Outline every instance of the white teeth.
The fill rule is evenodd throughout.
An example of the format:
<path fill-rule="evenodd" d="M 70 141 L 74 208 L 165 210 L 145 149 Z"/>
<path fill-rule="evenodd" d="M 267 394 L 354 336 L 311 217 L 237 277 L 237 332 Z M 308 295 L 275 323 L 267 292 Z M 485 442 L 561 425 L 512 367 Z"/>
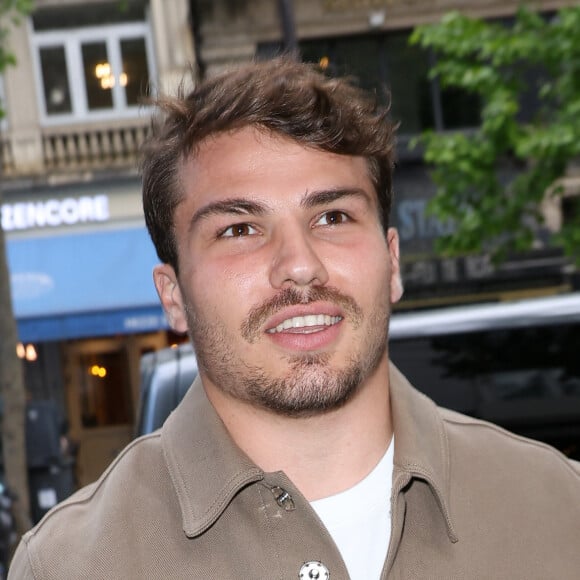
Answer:
<path fill-rule="evenodd" d="M 333 316 L 322 314 L 310 315 L 293 317 L 285 320 L 274 328 L 268 330 L 267 333 L 277 333 L 292 328 L 302 328 L 318 326 L 330 326 L 336 324 L 341 320 L 341 316 Z"/>

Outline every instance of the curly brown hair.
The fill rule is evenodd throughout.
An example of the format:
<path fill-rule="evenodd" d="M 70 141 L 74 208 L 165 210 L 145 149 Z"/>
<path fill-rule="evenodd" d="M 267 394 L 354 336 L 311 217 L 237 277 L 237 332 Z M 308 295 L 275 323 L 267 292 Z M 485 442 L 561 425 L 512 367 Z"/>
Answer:
<path fill-rule="evenodd" d="M 144 145 L 142 158 L 143 200 L 146 223 L 160 260 L 178 270 L 178 259 L 174 228 L 174 213 L 183 196 L 179 178 L 181 167 L 205 138 L 218 133 L 253 126 L 284 136 L 309 147 L 344 155 L 362 156 L 366 159 L 379 202 L 383 227 L 387 231 L 392 200 L 392 177 L 394 161 L 394 124 L 390 121 L 388 107 L 382 106 L 376 96 L 362 91 L 348 78 L 330 78 L 313 65 L 297 62 L 285 56 L 276 59 L 248 64 L 205 81 L 185 96 L 183 87 L 176 97 L 162 97 L 155 101 L 161 114 L 153 118 L 150 135 Z"/>

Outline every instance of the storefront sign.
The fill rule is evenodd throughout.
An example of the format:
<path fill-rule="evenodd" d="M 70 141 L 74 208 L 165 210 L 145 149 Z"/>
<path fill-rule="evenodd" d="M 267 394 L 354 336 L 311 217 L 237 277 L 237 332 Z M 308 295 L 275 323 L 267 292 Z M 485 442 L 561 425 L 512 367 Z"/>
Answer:
<path fill-rule="evenodd" d="M 104 222 L 110 219 L 108 195 L 97 195 L 95 196 L 69 197 L 62 199 L 53 199 L 3 204 L 1 208 L 1 221 L 2 227 L 5 232 L 73 225 L 88 222 Z"/>
<path fill-rule="evenodd" d="M 433 240 L 442 236 L 451 234 L 454 230 L 454 225 L 452 221 L 442 222 L 428 212 L 428 199 L 412 199 L 404 199 L 397 203 L 395 217 L 400 238 L 403 245 L 421 240 Z"/>

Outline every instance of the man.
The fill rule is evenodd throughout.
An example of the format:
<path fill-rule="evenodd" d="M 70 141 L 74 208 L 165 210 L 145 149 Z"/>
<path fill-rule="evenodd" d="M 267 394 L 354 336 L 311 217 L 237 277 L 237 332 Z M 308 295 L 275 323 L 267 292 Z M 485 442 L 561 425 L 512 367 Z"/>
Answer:
<path fill-rule="evenodd" d="M 153 277 L 170 324 L 176 331 L 189 333 L 196 350 L 200 377 L 161 430 L 130 445 L 97 482 L 60 505 L 24 538 L 15 557 L 10 579 L 130 578 L 278 579 L 479 578 L 572 579 L 580 576 L 580 469 L 553 449 L 438 407 L 412 388 L 388 360 L 387 333 L 390 308 L 401 296 L 397 232 L 389 226 L 393 156 L 393 128 L 384 109 L 343 80 L 330 80 L 306 65 L 281 60 L 246 66 L 206 82 L 185 97 L 160 101 L 165 114 L 146 147 L 143 167 L 145 219 L 162 263 Z"/>

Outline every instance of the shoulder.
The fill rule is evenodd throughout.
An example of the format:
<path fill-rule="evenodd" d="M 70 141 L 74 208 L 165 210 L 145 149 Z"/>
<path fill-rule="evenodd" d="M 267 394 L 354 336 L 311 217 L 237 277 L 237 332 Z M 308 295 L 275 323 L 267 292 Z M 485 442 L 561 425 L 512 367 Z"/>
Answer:
<path fill-rule="evenodd" d="M 108 558 L 111 549 L 115 543 L 126 543 L 130 537 L 152 525 L 156 525 L 160 510 L 155 508 L 162 496 L 169 506 L 171 502 L 170 479 L 163 456 L 159 431 L 133 441 L 119 455 L 97 481 L 81 489 L 51 510 L 35 527 L 24 535 L 15 558 L 15 565 L 27 570 L 30 578 L 62 578 L 75 577 L 70 573 L 76 569 L 79 577 L 91 577 L 90 567 Z M 58 571 L 55 576 L 50 576 L 49 570 Z M 86 576 L 79 571 L 87 571 Z"/>
<path fill-rule="evenodd" d="M 438 411 L 443 422 L 451 456 L 459 454 L 465 460 L 471 459 L 468 464 L 502 465 L 502 470 L 525 475 L 535 474 L 537 476 L 545 475 L 554 478 L 571 481 L 580 496 L 580 463 L 569 459 L 562 453 L 550 445 L 515 434 L 492 423 L 474 418 L 446 409 L 438 407 Z"/>
<path fill-rule="evenodd" d="M 577 539 L 580 528 L 580 465 L 549 445 L 514 434 L 493 424 L 439 408 L 444 436 L 447 440 L 446 465 L 449 496 L 456 531 L 466 545 L 472 545 L 474 553 L 504 554 L 504 558 L 520 558 L 526 553 L 535 554 L 547 569 L 553 564 L 571 566 L 578 561 Z M 558 552 L 558 563 L 553 562 L 554 549 Z M 511 545 L 515 536 L 519 546 Z M 548 577 L 542 571 L 538 577 Z"/>

